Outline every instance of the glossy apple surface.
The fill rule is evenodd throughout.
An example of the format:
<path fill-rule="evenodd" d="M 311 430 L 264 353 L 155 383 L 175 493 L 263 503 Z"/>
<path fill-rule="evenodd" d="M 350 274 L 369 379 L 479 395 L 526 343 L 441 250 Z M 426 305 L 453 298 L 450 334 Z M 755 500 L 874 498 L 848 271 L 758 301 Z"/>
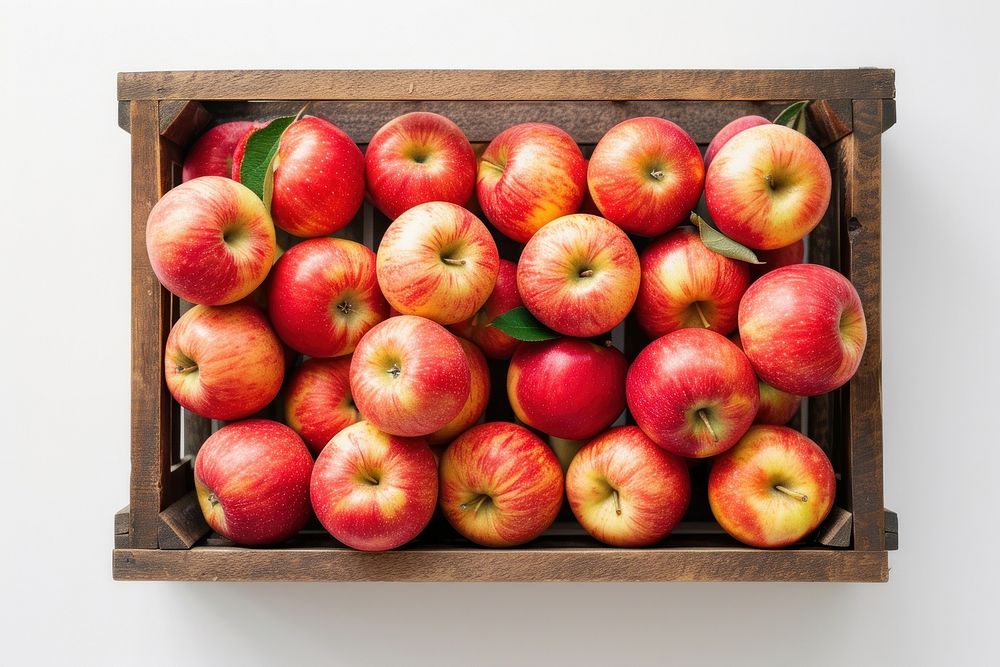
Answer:
<path fill-rule="evenodd" d="M 293 371 L 285 392 L 284 407 L 285 421 L 305 442 L 312 452 L 318 455 L 333 436 L 348 426 L 360 420 L 361 416 L 353 400 L 350 389 L 349 375 L 351 360 L 350 355 L 331 359 L 309 358 Z"/>
<path fill-rule="evenodd" d="M 619 547 L 640 547 L 655 544 L 663 540 L 684 516 L 690 501 L 691 489 L 687 464 L 685 460 L 662 449 L 636 426 L 624 426 L 609 430 L 592 440 L 577 453 L 566 474 L 566 494 L 574 515 L 588 533 L 600 542 Z"/>
<path fill-rule="evenodd" d="M 501 258 L 494 288 L 484 304 L 472 317 L 450 326 L 449 329 L 456 334 L 477 344 L 486 356 L 493 359 L 509 359 L 520 342 L 492 325 L 495 318 L 523 304 L 517 289 L 516 274 L 516 264 Z"/>
<path fill-rule="evenodd" d="M 146 223 L 146 246 L 151 266 L 158 279 L 168 290 L 189 302 L 206 305 L 223 305 L 236 302 L 253 292 L 264 280 L 272 265 L 275 253 L 275 231 L 271 218 L 260 199 L 246 187 L 227 178 L 216 176 L 205 176 L 185 182 L 166 193 L 152 209 Z"/>
<path fill-rule="evenodd" d="M 311 502 L 317 517 L 328 532 L 347 546 L 364 551 L 383 551 L 399 547 L 413 539 L 428 525 L 436 506 L 438 484 L 436 459 L 423 439 L 394 436 L 380 431 L 369 422 L 359 422 L 339 432 L 317 458 L 310 485 Z"/>
<path fill-rule="evenodd" d="M 757 413 L 754 419 L 754 424 L 786 425 L 799 409 L 801 402 L 801 397 L 776 389 L 758 377 L 758 389 L 760 398 Z M 743 346 L 738 331 L 733 334 L 728 338 L 742 350 Z"/>
<path fill-rule="evenodd" d="M 602 218 L 585 214 L 574 214 L 553 221 L 537 232 L 525 246 L 517 266 L 517 288 L 525 305 L 535 317 L 551 329 L 568 336 L 589 337 L 607 332 L 623 321 L 635 302 L 640 283 L 640 263 L 635 249 L 627 235 L 617 226 Z"/>
<path fill-rule="evenodd" d="M 722 147 L 732 138 L 744 130 L 761 125 L 771 124 L 771 121 L 760 116 L 752 115 L 748 115 L 736 119 L 726 124 L 713 138 L 706 149 L 704 160 L 706 170 L 708 169 L 715 156 Z"/>
<path fill-rule="evenodd" d="M 757 425 L 751 428 L 737 445 L 713 461 L 708 483 L 709 500 L 712 511 L 722 528 L 734 538 L 751 546 L 765 548 L 778 548 L 798 542 L 817 528 L 831 511 L 836 493 L 836 479 L 831 463 L 820 447 L 801 433 L 785 427 Z"/>
<path fill-rule="evenodd" d="M 309 496 L 309 484 L 314 462 L 302 440 L 287 426 L 270 420 L 254 419 L 226 425 L 210 436 L 201 447 L 195 460 L 194 477 L 199 504 L 209 526 L 223 537 L 243 545 L 258 545 L 279 543 L 291 537 L 304 527 L 312 515 Z"/>
<path fill-rule="evenodd" d="M 201 176 L 211 176 L 230 177 L 232 169 L 234 151 L 242 138 L 252 129 L 257 126 L 257 123 L 246 121 L 234 121 L 217 125 L 209 129 L 198 138 L 188 151 L 185 157 L 182 169 L 182 181 L 188 181 Z"/>
<path fill-rule="evenodd" d="M 407 210 L 388 227 L 379 245 L 377 256 L 377 275 L 381 290 L 390 304 L 401 313 L 425 317 L 442 324 L 452 324 L 469 318 L 484 305 L 494 288 L 499 268 L 499 258 L 496 245 L 486 226 L 470 212 L 458 205 L 445 202 L 428 202 Z"/>
<path fill-rule="evenodd" d="M 457 338 L 465 353 L 470 371 L 470 389 L 468 398 L 461 410 L 448 424 L 425 437 L 431 446 L 446 444 L 478 422 L 482 416 L 488 404 L 490 395 L 490 373 L 485 357 L 480 349 L 473 343 L 465 339 Z"/>

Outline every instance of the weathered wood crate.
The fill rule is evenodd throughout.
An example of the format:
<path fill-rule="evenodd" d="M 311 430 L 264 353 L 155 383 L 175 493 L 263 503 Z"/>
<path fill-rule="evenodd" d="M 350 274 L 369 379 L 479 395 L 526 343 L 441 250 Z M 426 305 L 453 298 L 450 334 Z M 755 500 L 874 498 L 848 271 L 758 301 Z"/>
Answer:
<path fill-rule="evenodd" d="M 896 549 L 896 516 L 883 508 L 881 379 L 880 180 L 881 133 L 895 122 L 894 73 L 890 70 L 778 71 L 219 71 L 123 73 L 118 76 L 119 123 L 132 134 L 132 339 L 131 476 L 128 506 L 115 516 L 114 577 L 138 580 L 419 580 L 504 581 L 733 580 L 762 581 L 886 581 L 889 550 Z M 409 110 L 432 110 L 450 117 L 480 146 L 514 123 L 545 120 L 566 129 L 587 153 L 610 126 L 631 116 L 656 115 L 678 122 L 703 148 L 726 122 L 746 113 L 771 117 L 796 100 L 809 100 L 810 131 L 832 165 L 834 191 L 827 217 L 809 238 L 809 260 L 835 267 L 854 282 L 863 302 L 868 324 L 868 346 L 856 377 L 839 391 L 804 402 L 797 425 L 828 451 L 839 479 L 835 511 L 809 542 L 778 551 L 741 547 L 714 524 L 705 499 L 705 465 L 693 470 L 693 503 L 685 521 L 660 546 L 642 549 L 606 548 L 588 537 L 568 516 L 531 545 L 503 551 L 476 547 L 437 521 L 417 541 L 398 551 L 372 554 L 348 550 L 316 526 L 279 548 L 240 548 L 208 532 L 193 493 L 192 457 L 216 424 L 184 412 L 169 394 L 164 383 L 163 354 L 168 330 L 186 306 L 159 285 L 149 265 L 145 244 L 145 221 L 155 201 L 179 181 L 185 149 L 206 125 L 237 119 L 266 119 L 293 113 L 312 100 L 310 113 L 330 119 L 363 146 L 383 123 Z M 367 202 L 355 221 L 339 234 L 376 247 L 388 221 Z M 631 357 L 648 341 L 628 321 L 613 333 Z M 512 414 L 502 391 L 494 393 L 486 419 L 510 419 Z M 492 364 L 494 387 L 504 387 L 505 364 Z M 518 246 L 498 238 L 501 255 L 515 260 Z"/>

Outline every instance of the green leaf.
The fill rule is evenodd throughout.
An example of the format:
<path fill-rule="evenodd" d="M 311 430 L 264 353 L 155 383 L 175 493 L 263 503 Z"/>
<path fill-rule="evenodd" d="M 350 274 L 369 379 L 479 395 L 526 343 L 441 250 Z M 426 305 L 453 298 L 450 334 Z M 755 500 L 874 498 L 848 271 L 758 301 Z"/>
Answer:
<path fill-rule="evenodd" d="M 806 134 L 806 111 L 809 101 L 800 101 L 792 104 L 782 111 L 774 120 L 774 124 L 783 125 L 791 128 L 803 134 Z"/>
<path fill-rule="evenodd" d="M 278 149 L 281 136 L 296 117 L 283 117 L 271 121 L 268 125 L 253 132 L 248 139 L 245 152 L 240 169 L 240 179 L 242 183 L 260 197 L 267 207 L 270 208 L 271 190 L 273 186 L 273 161 Z"/>
<path fill-rule="evenodd" d="M 693 211 L 690 216 L 690 222 L 699 229 L 701 240 L 706 247 L 717 253 L 730 258 L 753 264 L 764 264 L 765 262 L 760 261 L 751 249 L 729 238 L 713 227 Z"/>
<path fill-rule="evenodd" d="M 511 337 L 521 341 L 541 341 L 559 338 L 560 334 L 553 331 L 540 322 L 524 307 L 519 306 L 498 316 L 492 321 L 491 325 Z"/>

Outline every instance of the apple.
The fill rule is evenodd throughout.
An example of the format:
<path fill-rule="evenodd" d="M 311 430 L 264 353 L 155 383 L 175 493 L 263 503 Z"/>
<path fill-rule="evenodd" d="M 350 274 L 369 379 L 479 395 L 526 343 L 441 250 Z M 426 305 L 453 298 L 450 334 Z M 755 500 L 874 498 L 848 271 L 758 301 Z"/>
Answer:
<path fill-rule="evenodd" d="M 658 117 L 640 117 L 626 120 L 614 126 L 599 140 L 590 158 L 587 177 L 591 197 L 603 216 L 628 232 L 647 237 L 660 235 L 686 220 L 700 198 L 705 175 L 704 165 L 697 145 L 685 131 L 673 122 Z"/>
<path fill-rule="evenodd" d="M 463 205 L 470 199 L 473 193 L 477 174 L 477 163 L 474 150 L 466 136 L 456 124 L 444 116 L 429 112 L 411 112 L 395 118 L 384 125 L 372 136 L 365 154 L 365 170 L 368 190 L 375 206 L 391 219 L 395 219 L 408 209 L 425 202 L 440 201 Z"/>
<path fill-rule="evenodd" d="M 268 312 L 278 334 L 284 342 L 297 351 L 313 357 L 335 357 L 351 353 L 363 335 L 375 325 L 387 317 L 389 308 L 377 285 L 375 253 L 359 243 L 341 238 L 322 238 L 303 241 L 285 252 L 274 266 L 267 294 Z"/>
<path fill-rule="evenodd" d="M 408 438 L 385 434 L 369 422 L 363 421 L 347 427 L 334 436 L 317 458 L 310 483 L 310 497 L 317 517 L 326 530 L 339 541 L 352 548 L 364 551 L 384 551 L 402 546 L 419 535 L 432 518 L 436 506 L 438 485 L 436 459 L 422 438 Z"/>
<path fill-rule="evenodd" d="M 578 337 L 590 337 L 607 332 L 623 321 L 635 302 L 640 283 L 640 263 L 635 249 L 628 237 L 621 229 L 604 218 L 583 214 L 572 214 L 553 221 L 537 232 L 525 246 L 517 266 L 517 287 L 527 309 L 546 326 L 564 335 Z"/>
<path fill-rule="evenodd" d="M 733 448 L 713 460 L 708 482 L 708 494 L 711 509 L 717 521 L 728 534 L 747 545 L 763 548 L 777 548 L 795 543 L 816 529 L 831 511 L 836 493 L 835 473 L 827 456 L 817 444 L 799 432 L 783 426 L 759 425 L 752 427 Z"/>
<path fill-rule="evenodd" d="M 771 121 L 763 117 L 755 115 L 747 115 L 736 119 L 726 124 L 713 138 L 706 150 L 704 158 L 705 169 L 708 169 L 715 156 L 722 147 L 732 138 L 744 130 L 761 125 L 771 124 Z"/>
<path fill-rule="evenodd" d="M 739 330 L 746 355 L 761 379 L 777 389 L 799 396 L 814 396 L 834 390 L 849 381 L 858 369 L 867 342 L 867 327 L 861 301 L 853 285 L 837 271 L 816 264 L 800 264 L 780 268 L 761 277 L 746 292 L 739 308 Z"/>
<path fill-rule="evenodd" d="M 232 169 L 234 151 L 239 143 L 258 123 L 247 121 L 234 121 L 217 125 L 209 129 L 199 137 L 187 152 L 182 169 L 182 181 L 188 181 L 201 176 L 213 176 L 230 177 Z"/>
<path fill-rule="evenodd" d="M 586 340 L 570 338 L 560 338 L 541 342 L 526 342 L 519 346 L 509 365 L 507 379 L 507 395 L 516 417 L 525 424 L 552 436 L 568 439 L 587 439 L 604 430 L 620 416 L 625 407 L 625 383 L 628 364 L 623 354 L 613 346 L 598 345 Z"/>
<path fill-rule="evenodd" d="M 509 359 L 520 342 L 492 325 L 495 318 L 523 304 L 517 289 L 516 274 L 516 264 L 500 258 L 496 282 L 492 292 L 482 307 L 470 318 L 449 326 L 452 332 L 475 343 L 479 346 L 487 357 L 494 359 Z"/>
<path fill-rule="evenodd" d="M 500 232 L 519 243 L 527 242 L 541 227 L 558 218 L 576 212 L 581 205 L 586 187 L 586 163 L 579 147 L 568 133 L 553 125 L 533 122 L 516 125 L 503 131 L 490 142 L 479 161 L 477 184 L 478 200 L 486 217 Z"/>
<path fill-rule="evenodd" d="M 562 470 L 555 455 L 544 442 L 526 428 L 508 422 L 491 422 L 474 427 L 460 436 L 450 445 L 441 458 L 439 503 L 443 514 L 452 526 L 467 539 L 484 546 L 502 548 L 515 546 L 535 539 L 553 523 L 561 507 L 564 489 Z"/>
<path fill-rule="evenodd" d="M 548 436 L 548 444 L 555 454 L 565 475 L 571 462 L 581 448 L 587 444 L 588 440 L 575 440 Z"/>
<path fill-rule="evenodd" d="M 466 353 L 458 339 L 436 322 L 416 316 L 402 315 L 390 318 L 372 328 L 360 341 L 353 355 L 350 374 L 350 383 L 355 402 L 364 417 L 378 428 L 390 434 L 410 437 L 427 435 L 442 429 L 458 416 L 468 401 L 471 388 L 471 373 Z"/>
<path fill-rule="evenodd" d="M 682 328 L 704 327 L 725 335 L 736 327 L 739 302 L 749 285 L 749 269 L 747 263 L 725 257 L 707 248 L 696 230 L 686 226 L 674 230 L 653 241 L 640 255 L 641 281 L 635 308 L 636 320 L 650 338 L 655 338 Z"/>
<path fill-rule="evenodd" d="M 705 183 L 706 204 L 712 219 L 723 233 L 739 243 L 754 248 L 768 250 L 790 245 L 806 236 L 820 221 L 827 209 L 831 194 L 831 171 L 823 153 L 809 138 L 793 129 L 775 124 L 767 124 L 744 130 L 728 141 L 719 151 L 708 170 Z"/>
<path fill-rule="evenodd" d="M 801 401 L 801 397 L 776 389 L 758 377 L 758 389 L 760 397 L 757 414 L 754 419 L 754 424 L 763 424 L 784 425 L 788 423 L 799 409 Z M 742 350 L 743 346 L 738 331 L 729 336 L 730 340 Z"/>
<path fill-rule="evenodd" d="M 259 198 L 248 188 L 227 178 L 216 176 L 204 176 L 183 183 L 166 193 L 152 208 L 146 224 L 146 246 L 151 266 L 158 279 L 168 290 L 189 302 L 206 305 L 223 305 L 236 302 L 253 292 L 264 280 L 270 270 L 275 253 L 275 230 L 270 215 Z"/>
<path fill-rule="evenodd" d="M 349 136 L 335 125 L 321 118 L 306 116 L 292 123 L 282 134 L 274 161 L 271 213 L 277 226 L 295 236 L 306 238 L 325 236 L 342 229 L 352 220 L 360 208 L 365 194 L 365 161 L 362 152 Z M 234 175 L 238 176 L 242 165 L 243 151 L 239 149 L 234 156 Z"/>
<path fill-rule="evenodd" d="M 313 469 L 313 459 L 305 445 L 292 429 L 280 423 L 263 419 L 252 419 L 226 425 L 211 435 L 200 448 L 195 461 L 194 476 L 196 492 L 200 507 L 209 526 L 225 538 L 244 545 L 276 544 L 290 538 L 301 530 L 312 516 L 309 494 L 310 477 Z"/>
<path fill-rule="evenodd" d="M 750 264 L 751 283 L 764 274 L 784 266 L 804 263 L 805 245 L 804 240 L 799 240 L 789 245 L 771 250 L 755 250 L 756 257 L 765 264 Z"/>
<path fill-rule="evenodd" d="M 638 547 L 654 545 L 664 539 L 684 516 L 691 499 L 691 485 L 686 461 L 662 449 L 636 426 L 624 426 L 609 430 L 591 441 L 580 450 L 569 466 L 566 476 L 566 492 L 571 510 L 583 528 L 594 538 L 609 545 L 621 547 Z"/>
<path fill-rule="evenodd" d="M 671 453 L 691 458 L 703 458 L 715 455 L 733 446 L 750 426 L 757 411 L 759 399 L 757 379 L 746 356 L 735 344 L 714 331 L 692 328 L 679 330 L 656 339 L 639 353 L 629 369 L 626 384 L 627 405 L 638 426 L 656 443 Z"/>
<path fill-rule="evenodd" d="M 458 205 L 446 202 L 427 202 L 407 210 L 388 226 L 379 245 L 377 255 L 377 276 L 379 285 L 388 302 L 400 313 L 425 317 L 442 324 L 452 324 L 469 318 L 481 308 L 493 291 L 499 269 L 499 257 L 496 245 L 486 226 L 470 212 Z"/>
<path fill-rule="evenodd" d="M 285 392 L 284 403 L 285 421 L 304 441 L 313 453 L 318 455 L 333 436 L 348 426 L 362 419 L 351 395 L 349 377 L 351 356 L 342 356 L 332 359 L 310 358 L 305 361 L 293 372 Z"/>
<path fill-rule="evenodd" d="M 165 346 L 164 365 L 167 388 L 176 401 L 187 410 L 210 419 L 229 420 L 244 418 L 261 410 L 275 398 L 283 381 L 285 365 L 284 350 L 265 317 L 254 307 L 242 303 L 223 306 L 195 306 L 181 316 L 170 330 Z"/>
<path fill-rule="evenodd" d="M 426 440 L 432 447 L 448 443 L 463 432 L 477 423 L 482 416 L 488 404 L 490 395 L 490 372 L 483 352 L 473 343 L 465 339 L 457 338 L 466 356 L 470 372 L 470 389 L 468 398 L 461 410 L 448 424 L 427 436 Z"/>

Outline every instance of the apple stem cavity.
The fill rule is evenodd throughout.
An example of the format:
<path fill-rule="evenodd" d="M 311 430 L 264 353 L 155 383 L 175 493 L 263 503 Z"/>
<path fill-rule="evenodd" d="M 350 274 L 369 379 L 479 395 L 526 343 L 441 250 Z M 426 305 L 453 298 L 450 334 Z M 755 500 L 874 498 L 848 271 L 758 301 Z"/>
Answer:
<path fill-rule="evenodd" d="M 488 496 L 485 494 L 480 494 L 468 502 L 460 504 L 460 509 L 463 511 L 467 511 L 471 506 L 474 514 L 477 514 L 482 504 L 487 500 Z"/>
<path fill-rule="evenodd" d="M 719 442 L 719 439 L 709 419 L 705 409 L 699 409 L 697 413 L 699 417 L 707 429 L 711 436 L 715 442 Z"/>
<path fill-rule="evenodd" d="M 465 259 L 455 259 L 448 257 L 443 257 L 442 260 L 445 264 L 455 266 L 463 266 L 467 263 Z"/>
<path fill-rule="evenodd" d="M 775 485 L 774 489 L 783 493 L 793 498 L 802 502 L 808 502 L 808 497 L 807 495 L 787 488 L 781 485 Z"/>
<path fill-rule="evenodd" d="M 578 273 L 579 277 L 590 277 L 594 275 L 594 271 L 590 269 L 582 270 L 579 274 Z"/>
<path fill-rule="evenodd" d="M 208 497 L 207 498 L 208 501 L 213 507 L 219 504 L 219 500 L 215 493 L 209 493 Z"/>
<path fill-rule="evenodd" d="M 699 302 L 695 301 L 693 304 L 695 308 L 701 322 L 704 328 L 710 328 L 711 326 L 704 313 Z"/>
<path fill-rule="evenodd" d="M 395 363 L 386 371 L 395 378 L 399 377 L 401 373 L 401 369 L 397 363 Z"/>
<path fill-rule="evenodd" d="M 650 176 L 656 180 L 661 181 L 664 179 L 665 175 L 663 171 L 658 169 L 650 171 Z"/>
<path fill-rule="evenodd" d="M 380 481 L 373 476 L 366 472 L 362 475 L 366 481 L 372 485 L 378 486 Z"/>
<path fill-rule="evenodd" d="M 776 184 L 772 176 L 772 175 L 769 174 L 765 176 L 765 180 L 771 190 L 775 190 L 776 188 Z"/>
<path fill-rule="evenodd" d="M 612 494 L 615 506 L 615 511 L 617 516 L 622 516 L 622 510 L 620 502 L 620 497 L 618 492 L 616 489 L 612 489 Z"/>
<path fill-rule="evenodd" d="M 343 301 L 337 305 L 337 309 L 342 313 L 346 315 L 346 314 L 350 314 L 353 310 L 353 305 L 347 301 Z"/>

